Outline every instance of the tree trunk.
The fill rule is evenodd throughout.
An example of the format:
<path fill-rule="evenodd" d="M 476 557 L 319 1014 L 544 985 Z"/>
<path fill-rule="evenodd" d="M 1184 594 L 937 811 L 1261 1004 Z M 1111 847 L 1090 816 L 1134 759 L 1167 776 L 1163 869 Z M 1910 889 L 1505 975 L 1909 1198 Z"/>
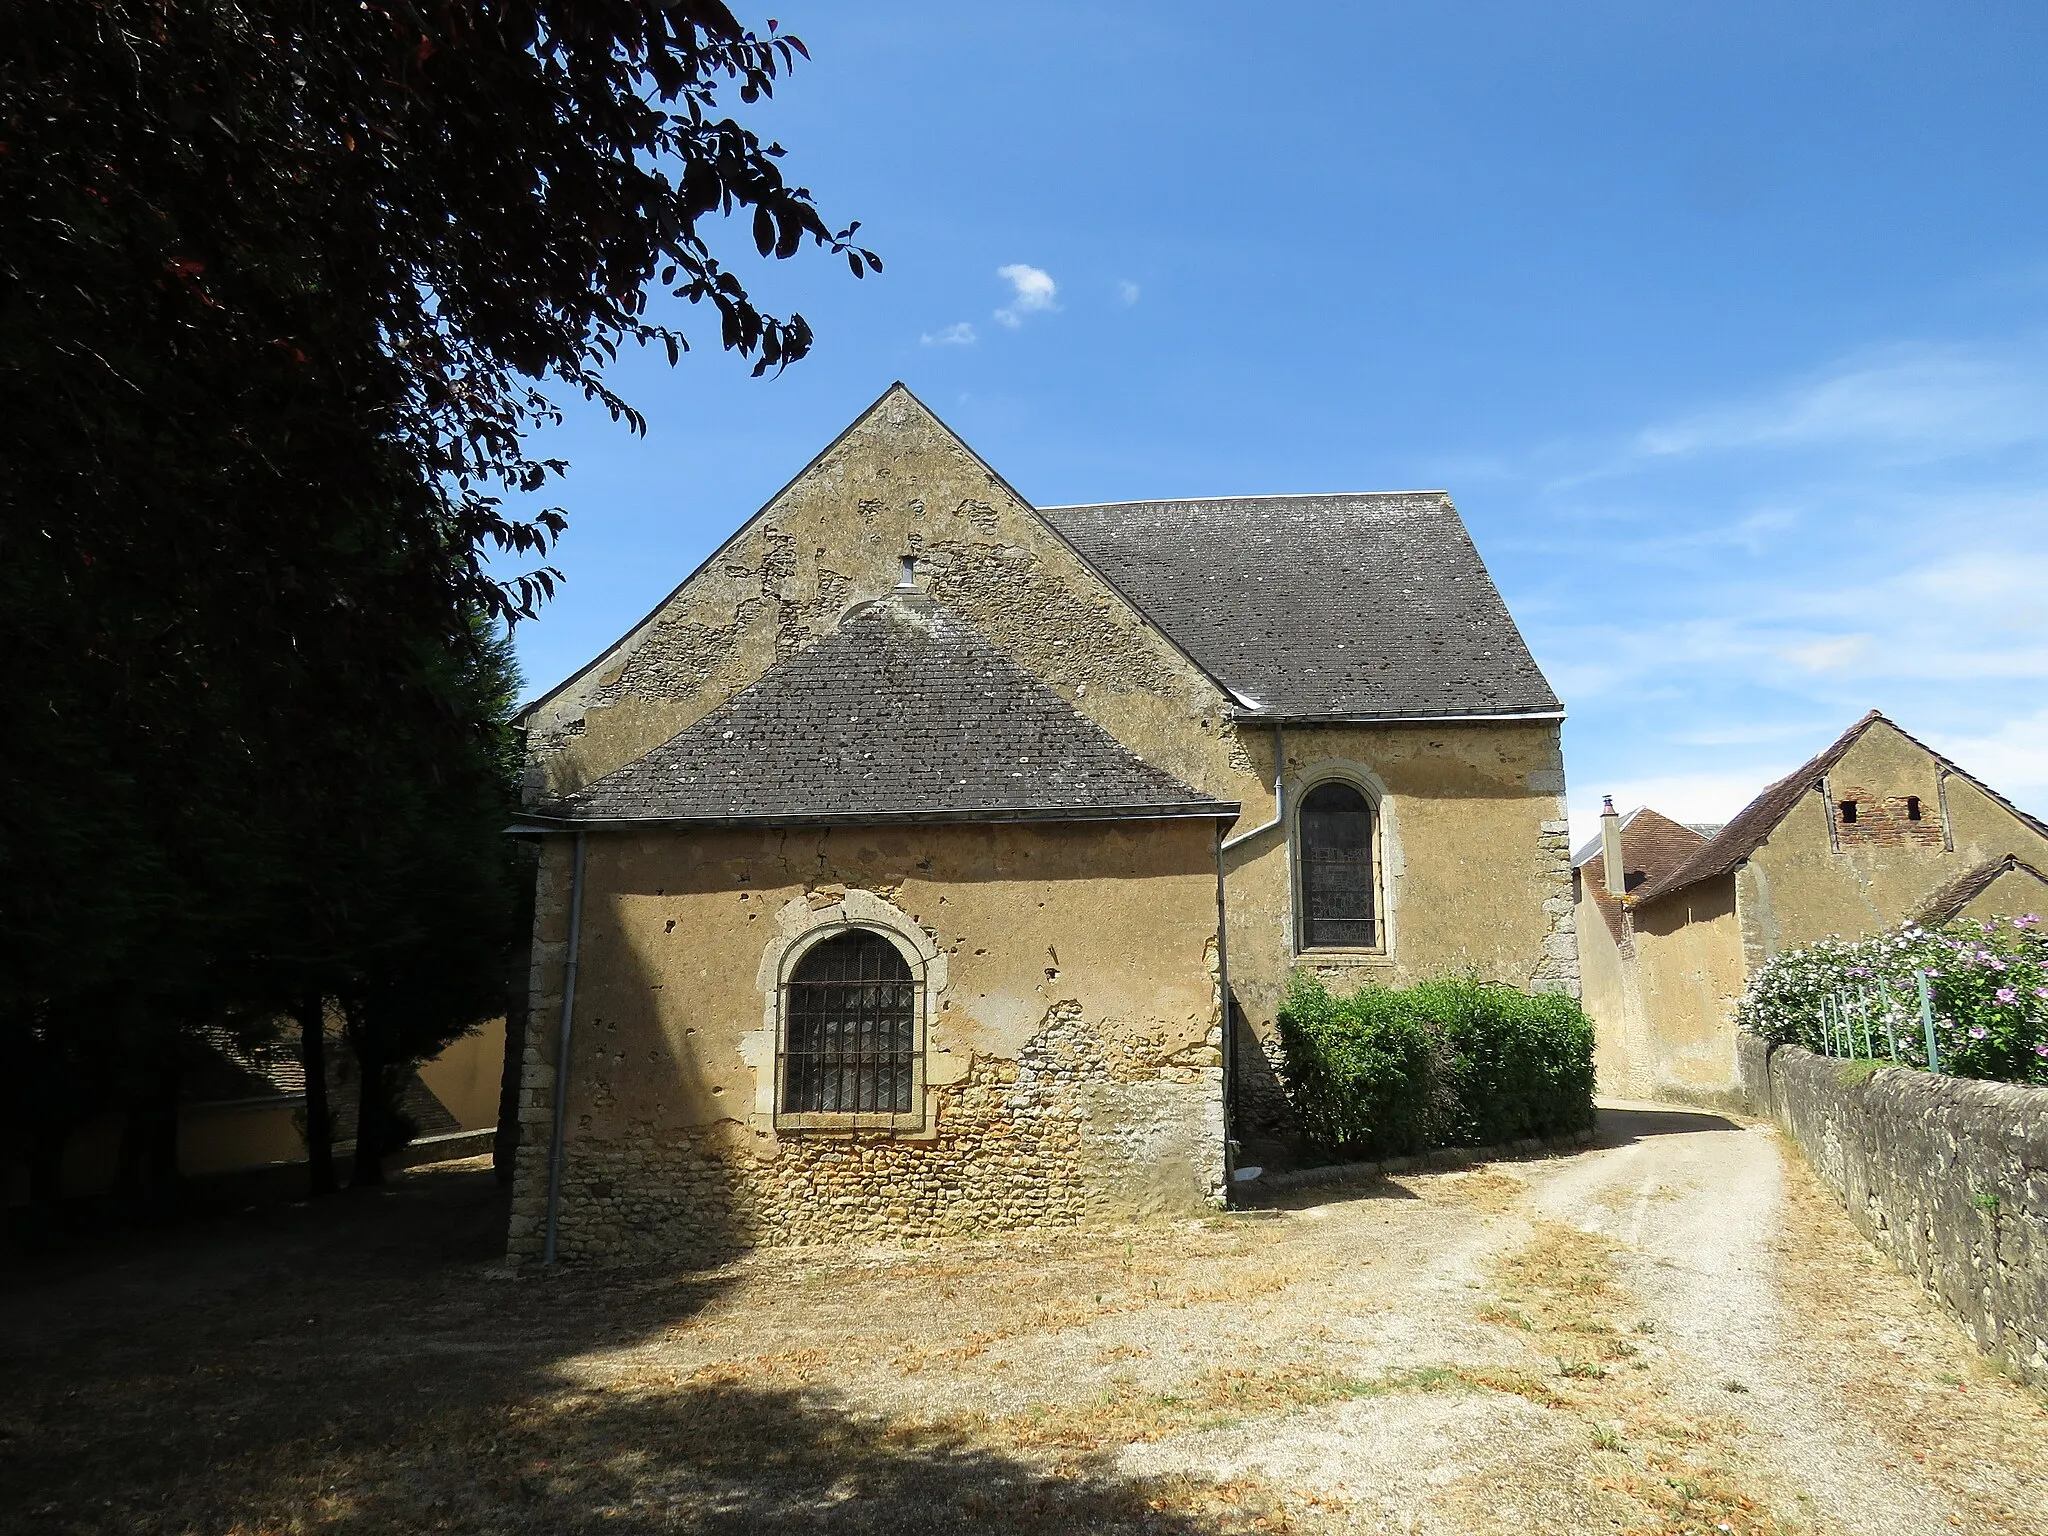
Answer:
<path fill-rule="evenodd" d="M 168 1223 L 177 1217 L 182 1188 L 178 1144 L 180 1126 L 178 1076 L 173 1062 L 158 1090 L 152 1094 L 145 1107 L 146 1149 L 148 1164 L 150 1214 L 157 1222 Z"/>
<path fill-rule="evenodd" d="M 308 1152 L 309 1194 L 316 1198 L 333 1193 L 337 1187 L 333 1158 L 332 1116 L 328 1100 L 324 998 L 316 995 L 303 999 L 295 1013 L 301 1029 L 302 1063 L 306 1081 L 306 1139 Z"/>
<path fill-rule="evenodd" d="M 494 1173 L 498 1182 L 509 1185 L 515 1177 L 517 1151 L 521 1140 L 520 1104 L 526 1041 L 530 1020 L 534 895 L 539 859 L 522 855 L 518 865 L 520 895 L 506 991 L 505 1052 L 502 1067 L 497 1124 L 493 1144 Z"/>
<path fill-rule="evenodd" d="M 359 1079 L 357 1130 L 350 1188 L 376 1187 L 385 1184 L 384 1162 L 391 1145 L 389 1123 L 392 1113 L 389 1103 L 388 1075 L 381 1063 L 367 1057 L 355 1041 Z"/>
<path fill-rule="evenodd" d="M 28 1177 L 28 1205 L 22 1229 L 30 1242 L 49 1242 L 55 1238 L 63 1219 L 63 1160 L 72 1129 L 70 1118 L 55 1114 L 33 1114 L 27 1127 L 26 1161 Z"/>
<path fill-rule="evenodd" d="M 493 1144 L 494 1173 L 498 1182 L 508 1184 L 513 1180 L 521 1129 L 519 1117 L 526 1021 L 521 1010 L 514 1009 L 506 1018 L 504 1060 L 502 1066 L 498 1115 Z"/>

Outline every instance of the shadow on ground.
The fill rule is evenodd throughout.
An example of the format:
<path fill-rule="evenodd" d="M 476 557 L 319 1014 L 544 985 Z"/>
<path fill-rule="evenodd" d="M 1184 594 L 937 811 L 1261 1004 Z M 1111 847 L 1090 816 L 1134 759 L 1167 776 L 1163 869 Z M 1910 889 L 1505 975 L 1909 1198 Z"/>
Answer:
<path fill-rule="evenodd" d="M 1238 1186 L 1232 1196 L 1233 1210 L 1248 1214 L 1288 1211 L 1374 1200 L 1413 1201 L 1421 1196 L 1389 1176 L 1376 1175 L 1356 1180 L 1343 1179 L 1291 1188 L 1261 1188 L 1258 1181 Z"/>
<path fill-rule="evenodd" d="M 1723 1115 L 1689 1108 L 1639 1105 L 1602 1106 L 1598 1109 L 1594 1146 L 1608 1148 L 1623 1146 L 1654 1136 L 1713 1132 L 1743 1132 L 1742 1124 Z"/>
<path fill-rule="evenodd" d="M 250 1217 L 94 1266 L 81 1260 L 10 1278 L 0 1321 L 0 1505 L 8 1532 L 585 1532 L 1189 1532 L 1245 1529 L 1255 1512 L 1223 1509 L 1210 1488 L 1121 1479 L 1092 1459 L 1036 1460 L 976 1442 L 969 1431 L 850 1413 L 824 1392 L 743 1385 L 711 1369 L 678 1378 L 655 1359 L 598 1390 L 573 1369 L 576 1356 L 656 1341 L 717 1302 L 729 1285 L 718 1273 L 645 1268 L 508 1279 L 500 1263 L 503 1199 L 487 1170 L 421 1170 L 380 1191 Z"/>

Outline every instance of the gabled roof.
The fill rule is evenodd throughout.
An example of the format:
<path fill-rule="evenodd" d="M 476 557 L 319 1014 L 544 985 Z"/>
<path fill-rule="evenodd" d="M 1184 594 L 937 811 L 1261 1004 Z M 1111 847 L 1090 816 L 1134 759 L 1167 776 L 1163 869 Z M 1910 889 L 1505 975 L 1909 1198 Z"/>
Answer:
<path fill-rule="evenodd" d="M 1637 903 L 1654 900 L 1689 885 L 1730 873 L 1760 846 L 1807 793 L 1811 792 L 1871 726 L 1882 723 L 1927 753 L 1945 772 L 1965 780 L 2034 830 L 2048 837 L 2048 826 L 2021 810 L 1984 783 L 1873 708 L 1817 756 L 1769 786 L 1681 866 L 1635 895 Z"/>
<path fill-rule="evenodd" d="M 1624 887 L 1630 898 L 1682 865 L 1708 840 L 1699 832 L 1646 807 L 1639 807 L 1621 819 L 1620 830 L 1624 870 Z M 1607 893 L 1601 839 L 1595 838 L 1582 848 L 1573 861 L 1580 874 L 1582 890 L 1591 895 L 1617 942 L 1621 939 L 1624 901 Z"/>
<path fill-rule="evenodd" d="M 1030 508 L 1032 504 L 901 380 L 895 380 L 821 448 L 644 615 L 588 663 L 572 672 L 551 688 L 520 706 L 513 723 L 521 726 L 538 711 L 629 645 L 634 637 L 654 622 L 698 577 L 717 566 L 780 501 L 823 464 L 869 420 L 885 410 L 895 398 L 906 401 L 938 427 L 967 458 L 1022 507 Z"/>
<path fill-rule="evenodd" d="M 1914 912 L 1912 920 L 1924 926 L 1933 927 L 1950 921 L 1968 904 L 1987 889 L 2001 876 L 2009 872 L 2021 872 L 2048 887 L 2048 875 L 2009 852 L 1964 874 L 1930 894 Z"/>
<path fill-rule="evenodd" d="M 1560 707 L 1506 608 L 1448 495 L 1437 491 L 1131 502 L 1038 509 L 1047 522 L 1141 612 L 1258 716 L 1288 719 L 1558 715 Z"/>
<path fill-rule="evenodd" d="M 852 609 L 835 632 L 774 664 L 758 681 L 654 750 L 560 800 L 536 808 L 536 819 L 582 823 L 695 822 L 837 823 L 846 821 L 1065 820 L 1182 817 L 1235 818 L 1238 805 L 1215 800 L 1140 759 L 1001 652 L 966 620 L 915 593 L 893 595 Z"/>

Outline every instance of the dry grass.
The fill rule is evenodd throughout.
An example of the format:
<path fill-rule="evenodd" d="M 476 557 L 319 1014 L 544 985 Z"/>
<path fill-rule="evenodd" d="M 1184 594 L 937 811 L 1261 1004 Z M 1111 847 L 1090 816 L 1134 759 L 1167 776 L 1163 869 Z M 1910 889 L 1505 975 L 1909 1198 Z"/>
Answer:
<path fill-rule="evenodd" d="M 1645 1458 L 1645 1470 L 1599 1479 L 1599 1487 L 1622 1495 L 1644 1512 L 1648 1522 L 1627 1527 L 1627 1536 L 1789 1536 L 1798 1529 L 1759 1504 L 1753 1497 L 1727 1484 L 1718 1473 L 1672 1456 L 1653 1453 Z"/>
<path fill-rule="evenodd" d="M 252 1218 L 125 1259 L 43 1274 L 0 1296 L 0 1526 L 32 1536 L 108 1531 L 249 1536 L 382 1536 L 388 1532 L 722 1536 L 782 1529 L 827 1533 L 1311 1533 L 1415 1527 L 1441 1536 L 1533 1530 L 1672 1536 L 1779 1536 L 1742 1395 L 1700 1391 L 1728 1370 L 1669 1349 L 1629 1284 L 1629 1250 L 1568 1226 L 1524 1220 L 1521 1179 L 1484 1169 L 1392 1181 L 1277 1214 L 1141 1232 L 953 1242 L 915 1249 L 766 1251 L 716 1271 L 616 1270 L 498 1281 L 498 1200 L 485 1175 L 418 1174 L 386 1195 Z M 2020 1483 L 2048 1436 L 2048 1411 L 1972 1362 L 1931 1312 L 1911 1370 L 1888 1370 L 1868 1339 L 1903 1303 L 1826 1221 L 1840 1212 L 1796 1189 L 1786 1264 L 1813 1286 L 1811 1333 L 1838 1348 L 1903 1465 L 1939 1482 L 1987 1533 L 2031 1530 Z M 1476 1261 L 1490 1282 L 1472 1314 L 1455 1299 Z M 1427 1483 L 1408 1483 L 1421 1443 L 1435 1445 Z"/>
<path fill-rule="evenodd" d="M 0 1525 L 17 1532 L 335 1533 L 736 1533 L 788 1528 L 834 1533 L 1077 1532 L 1215 1533 L 1294 1530 L 1287 1500 L 1255 1478 L 1123 1478 L 1079 1444 L 864 1406 L 861 1381 L 902 1379 L 891 1360 L 921 1350 L 927 1371 L 994 1369 L 990 1346 L 1136 1310 L 1136 1294 L 1179 1316 L 1204 1292 L 1233 1297 L 1267 1291 L 1237 1232 L 1189 1234 L 1184 1267 L 1157 1265 L 1131 1244 L 1077 1239 L 905 1256 L 849 1253 L 763 1255 L 707 1275 L 649 1271 L 570 1272 L 542 1281 L 493 1279 L 502 1215 L 487 1173 L 439 1172 L 406 1179 L 387 1196 L 354 1197 L 200 1235 L 135 1263 L 44 1275 L 11 1296 L 0 1350 Z M 1321 1390 L 1247 1380 L 1204 1384 L 1185 1412 L 1253 1411 Z M 1172 1413 L 1134 1393 L 1130 1413 Z"/>
<path fill-rule="evenodd" d="M 1439 1197 L 1489 1213 L 1501 1213 L 1513 1208 L 1528 1191 L 1528 1186 L 1522 1179 L 1489 1167 L 1480 1167 L 1465 1172 L 1448 1175 L 1440 1180 L 1435 1191 Z"/>
<path fill-rule="evenodd" d="M 1968 1344 L 1930 1298 L 1860 1237 L 1836 1198 L 1785 1143 L 1786 1197 L 1794 1215 L 1779 1241 L 1782 1272 L 1793 1281 L 1783 1295 L 1805 1337 L 1839 1364 L 1847 1400 L 1861 1421 L 1892 1451 L 1886 1464 L 1933 1485 L 1965 1512 L 1974 1530 L 2040 1535 L 2048 1525 L 2048 1397 L 2010 1380 Z"/>
<path fill-rule="evenodd" d="M 1605 1459 L 1575 1470 L 1612 1498 L 1616 1526 L 1633 1536 L 1785 1536 L 1797 1527 L 1788 1524 L 1726 1464 L 1738 1454 L 1739 1423 L 1674 1416 L 1665 1405 L 1663 1373 L 1647 1364 L 1637 1340 L 1655 1332 L 1618 1276 L 1624 1247 L 1606 1237 L 1554 1223 L 1537 1222 L 1528 1245 L 1495 1261 L 1493 1272 L 1500 1294 L 1477 1309 L 1480 1319 L 1525 1337 L 1524 1348 L 1549 1352 L 1556 1378 L 1522 1377 L 1533 1389 L 1522 1394 L 1545 1407 L 1573 1412 L 1586 1423 L 1585 1446 Z M 1626 1458 L 1628 1470 L 1604 1470 L 1616 1458 Z M 1556 1382 L 1569 1381 L 1568 1394 Z"/>
<path fill-rule="evenodd" d="M 1426 1368 L 1366 1379 L 1305 1365 L 1266 1370 L 1230 1368 L 1212 1370 L 1163 1390 L 1148 1390 L 1127 1379 L 1118 1379 L 1091 1401 L 1036 1405 L 1031 1410 L 994 1419 L 981 1415 L 954 1416 L 944 1422 L 955 1429 L 1021 1448 L 1098 1451 L 1226 1426 L 1262 1415 L 1282 1414 L 1402 1391 L 1443 1391 L 1465 1385 L 1457 1372 L 1442 1368 Z"/>

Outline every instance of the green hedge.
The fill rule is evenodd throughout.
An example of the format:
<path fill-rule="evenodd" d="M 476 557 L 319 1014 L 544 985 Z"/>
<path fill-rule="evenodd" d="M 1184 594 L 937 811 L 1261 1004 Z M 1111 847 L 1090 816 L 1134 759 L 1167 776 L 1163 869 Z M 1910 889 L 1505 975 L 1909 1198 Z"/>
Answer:
<path fill-rule="evenodd" d="M 1296 973 L 1278 1019 L 1287 1088 L 1302 1129 L 1313 1142 L 1337 1155 L 1376 1158 L 1405 1155 L 1433 1146 L 1481 1146 L 1577 1132 L 1593 1125 L 1593 1028 L 1577 1000 L 1558 994 L 1531 996 L 1507 986 L 1455 978 L 1429 981 L 1401 990 L 1370 986 L 1346 997 L 1333 996 L 1317 978 Z"/>

